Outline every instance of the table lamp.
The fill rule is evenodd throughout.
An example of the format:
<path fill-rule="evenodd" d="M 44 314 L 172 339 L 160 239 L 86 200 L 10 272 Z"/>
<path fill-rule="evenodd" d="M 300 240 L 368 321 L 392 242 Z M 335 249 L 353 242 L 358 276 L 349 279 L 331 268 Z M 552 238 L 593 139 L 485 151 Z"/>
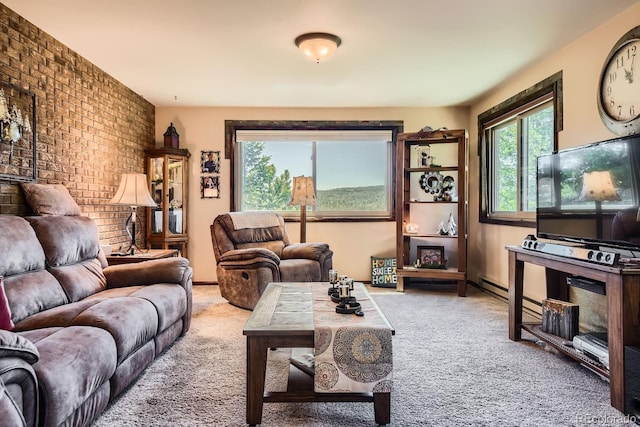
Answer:
<path fill-rule="evenodd" d="M 136 211 L 137 207 L 156 207 L 157 203 L 153 199 L 150 194 L 148 188 L 148 183 L 146 174 L 137 173 L 123 174 L 121 180 L 119 187 L 115 195 L 108 204 L 127 205 L 131 207 L 131 213 L 125 224 L 125 229 L 131 238 L 130 248 L 124 253 L 127 255 L 132 255 L 139 249 L 136 244 Z M 129 224 L 131 224 L 131 231 L 129 231 Z"/>
<path fill-rule="evenodd" d="M 316 203 L 313 181 L 312 177 L 299 176 L 293 178 L 292 195 L 289 205 L 298 205 L 301 207 L 300 218 L 301 225 L 300 234 L 300 243 L 306 242 L 306 205 L 315 205 Z"/>
<path fill-rule="evenodd" d="M 603 237 L 602 226 L 602 201 L 619 201 L 620 198 L 615 189 L 611 180 L 611 176 L 609 171 L 596 171 L 583 174 L 583 188 L 579 200 L 584 201 L 594 201 L 596 209 L 596 236 L 599 240 Z"/>

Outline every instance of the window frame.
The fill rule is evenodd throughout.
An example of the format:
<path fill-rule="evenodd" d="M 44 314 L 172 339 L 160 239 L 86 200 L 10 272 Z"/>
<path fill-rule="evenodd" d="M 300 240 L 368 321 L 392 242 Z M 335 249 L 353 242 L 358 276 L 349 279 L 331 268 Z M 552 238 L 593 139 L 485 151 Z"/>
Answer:
<path fill-rule="evenodd" d="M 493 154 L 491 145 L 487 141 L 486 137 L 491 128 L 502 121 L 507 120 L 525 112 L 538 108 L 544 98 L 550 96 L 553 104 L 554 120 L 553 151 L 558 151 L 558 134 L 563 128 L 562 75 L 562 70 L 484 112 L 478 115 L 478 154 L 480 162 L 479 201 L 479 223 L 485 223 L 536 228 L 535 216 L 528 214 L 523 214 L 519 211 L 511 215 L 502 213 L 498 214 L 491 211 L 491 193 L 494 187 L 490 159 Z M 521 201 L 522 195 L 520 172 L 518 172 L 518 196 Z M 519 162 L 522 163 L 523 151 L 518 147 Z M 520 132 L 520 124 L 518 123 L 518 132 Z"/>
<path fill-rule="evenodd" d="M 236 163 L 235 159 L 236 151 L 236 131 L 243 130 L 279 130 L 283 131 L 300 130 L 313 131 L 336 130 L 389 130 L 392 134 L 390 166 L 391 180 L 390 184 L 391 200 L 392 205 L 389 216 L 364 217 L 340 216 L 320 217 L 311 215 L 307 216 L 307 221 L 320 222 L 364 222 L 395 221 L 396 187 L 395 183 L 396 177 L 396 160 L 397 134 L 403 132 L 404 126 L 402 121 L 279 121 L 257 120 L 225 120 L 225 159 L 230 160 L 230 211 L 237 211 L 239 207 L 239 202 L 236 198 L 236 190 L 235 175 Z M 284 216 L 285 221 L 290 222 L 299 221 L 299 217 Z"/>

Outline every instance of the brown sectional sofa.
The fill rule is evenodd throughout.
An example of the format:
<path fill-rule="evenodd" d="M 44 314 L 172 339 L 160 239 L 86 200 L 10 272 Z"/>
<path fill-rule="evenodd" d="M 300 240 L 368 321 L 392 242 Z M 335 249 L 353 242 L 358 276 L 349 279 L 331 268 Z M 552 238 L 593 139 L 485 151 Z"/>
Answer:
<path fill-rule="evenodd" d="M 80 216 L 44 216 L 22 217 L 0 214 L 0 271 L 14 327 L 12 331 L 0 330 L 0 417 L 7 420 L 19 419 L 22 425 L 63 426 L 87 426 L 167 348 L 189 330 L 192 304 L 192 270 L 185 258 L 170 258 L 125 265 L 107 266 L 106 258 L 100 249 L 97 226 L 91 218 Z"/>

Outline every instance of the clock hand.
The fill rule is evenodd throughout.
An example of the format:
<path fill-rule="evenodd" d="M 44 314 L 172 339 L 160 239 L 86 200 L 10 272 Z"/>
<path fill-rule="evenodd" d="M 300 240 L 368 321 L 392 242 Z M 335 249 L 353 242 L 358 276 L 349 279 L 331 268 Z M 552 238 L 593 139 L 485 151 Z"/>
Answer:
<path fill-rule="evenodd" d="M 630 71 L 628 71 L 625 69 L 624 68 L 625 73 L 625 77 L 631 85 L 633 83 L 633 79 L 635 62 L 635 54 L 632 59 Z"/>

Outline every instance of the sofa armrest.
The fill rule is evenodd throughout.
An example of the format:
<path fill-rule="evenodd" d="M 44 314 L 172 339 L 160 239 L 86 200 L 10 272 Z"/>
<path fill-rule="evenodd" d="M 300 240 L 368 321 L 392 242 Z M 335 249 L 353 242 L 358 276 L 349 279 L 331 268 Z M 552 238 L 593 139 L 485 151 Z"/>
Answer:
<path fill-rule="evenodd" d="M 29 427 L 38 425 L 38 419 L 39 401 L 37 377 L 30 363 L 19 357 L 0 357 L 0 424 L 4 425 L 19 426 L 25 426 Z"/>
<path fill-rule="evenodd" d="M 283 250 L 282 259 L 309 259 L 318 261 L 327 256 L 328 252 L 332 253 L 329 248 L 329 245 L 325 243 L 313 242 L 307 242 L 303 243 L 296 243 L 286 246 Z"/>
<path fill-rule="evenodd" d="M 39 358 L 39 352 L 33 343 L 19 334 L 10 331 L 0 330 L 0 421 L 1 425 L 32 426 L 37 425 L 38 417 L 38 389 L 36 375 L 31 365 L 37 362 Z"/>
<path fill-rule="evenodd" d="M 149 285 L 160 283 L 173 283 L 182 285 L 185 289 L 190 290 L 193 271 L 189 264 L 188 259 L 181 257 L 173 257 L 146 261 L 137 263 L 116 265 L 107 267 L 103 270 L 106 278 L 107 288 L 116 288 L 132 286 Z"/>
<path fill-rule="evenodd" d="M 4 330 L 0 330 L 0 360 L 3 358 L 19 358 L 31 364 L 33 364 L 37 362 L 39 358 L 39 353 L 35 345 L 31 341 L 16 333 Z"/>
<path fill-rule="evenodd" d="M 237 249 L 228 251 L 222 254 L 218 262 L 218 266 L 230 266 L 237 263 L 238 264 L 246 265 L 247 260 L 257 262 L 262 261 L 275 264 L 277 266 L 280 262 L 280 258 L 271 250 L 263 248 L 244 248 L 242 249 Z"/>

